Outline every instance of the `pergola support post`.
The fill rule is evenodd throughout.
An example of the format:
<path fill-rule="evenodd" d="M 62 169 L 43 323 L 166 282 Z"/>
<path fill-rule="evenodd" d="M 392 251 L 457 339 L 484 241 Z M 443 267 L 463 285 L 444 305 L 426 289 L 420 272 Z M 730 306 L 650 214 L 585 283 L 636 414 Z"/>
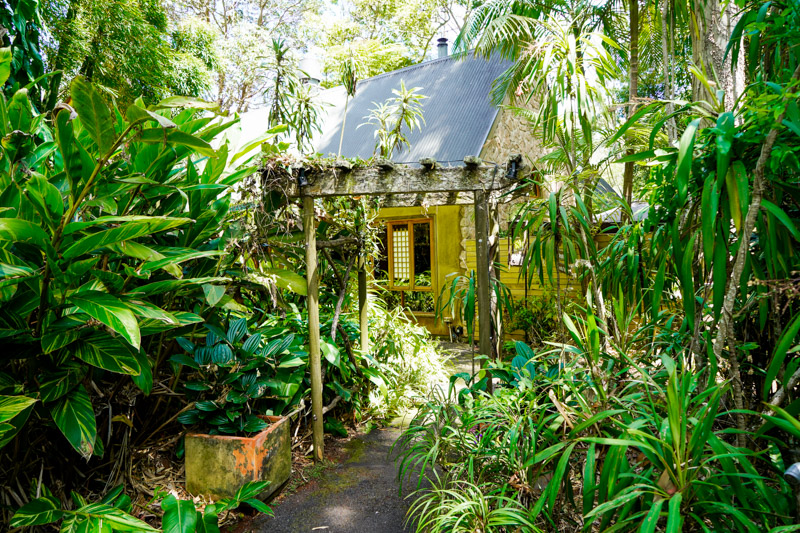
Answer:
<path fill-rule="evenodd" d="M 369 350 L 368 312 L 367 305 L 367 280 L 366 261 L 363 256 L 359 256 L 358 283 L 358 296 L 359 316 L 360 338 L 360 350 L 365 353 Z"/>
<path fill-rule="evenodd" d="M 313 452 L 314 460 L 318 462 L 324 458 L 324 438 L 322 394 L 322 383 L 320 343 L 319 304 L 319 278 L 316 243 L 316 228 L 314 210 L 314 198 L 307 196 L 303 196 L 303 221 L 306 249 L 308 326 L 311 386 L 313 429 Z"/>
<path fill-rule="evenodd" d="M 479 333 L 479 353 L 491 358 L 491 338 L 492 326 L 491 322 L 490 283 L 488 208 L 486 192 L 478 188 L 474 193 L 474 208 L 476 245 L 478 317 Z M 491 395 L 493 387 L 491 376 L 487 370 L 487 390 Z M 485 358 L 481 363 L 482 368 L 486 366 Z"/>

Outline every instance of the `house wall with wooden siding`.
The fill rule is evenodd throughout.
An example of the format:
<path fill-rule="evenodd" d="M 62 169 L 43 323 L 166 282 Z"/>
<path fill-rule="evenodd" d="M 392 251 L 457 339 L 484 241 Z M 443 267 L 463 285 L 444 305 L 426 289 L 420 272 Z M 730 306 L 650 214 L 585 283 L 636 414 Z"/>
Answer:
<path fill-rule="evenodd" d="M 432 218 L 434 227 L 433 232 L 433 270 L 432 283 L 434 300 L 438 299 L 442 289 L 452 278 L 452 274 L 465 275 L 476 268 L 476 252 L 474 236 L 474 227 L 473 206 L 439 206 L 431 207 L 381 208 L 378 218 L 385 221 L 416 218 Z M 500 237 L 497 260 L 504 267 L 500 274 L 500 281 L 507 286 L 515 300 L 525 300 L 525 280 L 520 277 L 521 268 L 517 266 L 508 266 L 509 254 L 509 239 Z M 448 336 L 449 332 L 447 326 L 435 317 L 435 313 L 408 312 L 417 322 L 435 335 Z M 560 273 L 559 282 L 562 297 L 580 299 L 582 295 L 581 284 L 577 279 L 564 273 Z M 553 293 L 557 290 L 554 277 L 552 286 L 545 275 L 545 285 L 542 285 L 537 275 L 532 272 L 533 279 L 527 290 L 527 296 L 540 296 L 548 292 Z M 604 234 L 595 236 L 595 242 L 598 248 L 606 246 L 612 239 L 613 235 Z M 522 332 L 517 332 L 509 337 L 523 339 Z M 445 315 L 452 316 L 452 311 L 448 311 Z M 476 340 L 479 333 L 476 326 Z M 458 325 L 454 319 L 452 325 Z"/>
<path fill-rule="evenodd" d="M 509 239 L 501 238 L 498 247 L 497 262 L 503 267 L 500 271 L 500 280 L 509 290 L 513 299 L 521 302 L 527 297 L 541 296 L 548 293 L 554 294 L 557 289 L 554 275 L 551 286 L 545 273 L 545 285 L 541 284 L 538 275 L 534 272 L 529 272 L 530 277 L 527 292 L 525 285 L 525 280 L 522 275 L 520 266 L 508 266 L 509 256 Z M 566 298 L 579 298 L 582 291 L 581 284 L 576 278 L 564 273 L 559 273 L 558 282 L 561 295 Z M 475 270 L 477 266 L 475 240 L 466 240 L 466 260 L 468 270 Z M 508 332 L 506 337 L 520 340 L 525 337 L 522 331 Z M 476 323 L 476 338 L 479 338 L 479 329 Z"/>

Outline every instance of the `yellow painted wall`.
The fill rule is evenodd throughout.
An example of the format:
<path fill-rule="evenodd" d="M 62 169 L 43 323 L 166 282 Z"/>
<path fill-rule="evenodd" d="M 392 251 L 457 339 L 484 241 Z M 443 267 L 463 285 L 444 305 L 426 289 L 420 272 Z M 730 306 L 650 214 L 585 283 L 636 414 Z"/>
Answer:
<path fill-rule="evenodd" d="M 427 208 L 419 207 L 396 207 L 382 208 L 379 213 L 379 219 L 385 221 L 418 218 L 433 218 L 434 255 L 432 283 L 434 300 L 437 300 L 448 275 L 453 273 L 464 274 L 476 268 L 476 258 L 475 241 L 472 235 L 463 235 L 465 222 L 471 226 L 473 221 L 462 221 L 462 213 L 470 213 L 469 209 L 462 211 L 462 206 L 436 206 Z M 520 267 L 508 267 L 508 258 L 509 244 L 508 239 L 500 238 L 497 261 L 505 267 L 500 276 L 501 282 L 508 287 L 514 299 L 522 300 L 525 296 L 524 279 L 520 279 Z M 449 336 L 448 328 L 439 320 L 435 320 L 435 313 L 409 312 L 419 323 L 435 335 Z M 579 298 L 581 294 L 581 285 L 576 279 L 561 273 L 559 279 L 561 294 L 568 298 Z M 542 295 L 548 289 L 540 284 L 537 275 L 526 292 L 530 296 Z M 609 243 L 612 237 L 608 235 L 598 235 L 595 240 L 599 249 Z M 463 268 L 461 261 L 462 251 L 466 260 L 467 271 Z M 511 338 L 522 338 L 522 332 L 517 332 Z M 550 292 L 556 291 L 554 278 Z M 476 323 L 476 340 L 478 334 Z"/>
<path fill-rule="evenodd" d="M 498 244 L 498 251 L 497 262 L 504 267 L 500 274 L 500 281 L 507 286 L 514 300 L 525 300 L 525 280 L 521 277 L 521 268 L 517 266 L 508 266 L 508 260 L 509 244 L 508 239 L 502 238 Z M 578 298 L 581 293 L 581 285 L 577 280 L 561 272 L 558 279 L 562 296 L 569 298 Z M 556 289 L 556 278 L 553 276 L 553 285 L 549 287 L 547 275 L 545 278 L 546 287 L 541 284 L 537 274 L 530 272 L 533 279 L 528 288 L 527 293 L 529 297 L 540 296 L 548 291 L 552 294 Z M 468 269 L 473 270 L 477 268 L 475 240 L 467 240 L 466 245 L 466 254 Z M 519 340 L 523 339 L 524 335 L 522 331 L 516 332 L 507 332 L 507 337 Z M 476 338 L 479 338 L 479 328 L 476 323 Z"/>
<path fill-rule="evenodd" d="M 461 249 L 460 206 L 435 206 L 427 208 L 419 207 L 392 207 L 382 208 L 379 213 L 379 218 L 385 221 L 418 218 L 433 218 L 433 271 L 432 276 L 433 296 L 436 301 L 445 282 L 445 276 L 452 272 L 460 272 L 459 259 Z M 441 321 L 435 319 L 435 313 L 412 313 L 418 323 L 436 335 L 449 335 L 447 328 Z"/>

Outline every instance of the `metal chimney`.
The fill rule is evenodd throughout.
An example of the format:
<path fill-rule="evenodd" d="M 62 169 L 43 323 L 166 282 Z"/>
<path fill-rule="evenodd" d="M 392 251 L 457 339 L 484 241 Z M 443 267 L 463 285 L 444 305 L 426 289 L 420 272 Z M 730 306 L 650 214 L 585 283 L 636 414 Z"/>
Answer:
<path fill-rule="evenodd" d="M 448 39 L 443 37 L 438 39 L 437 43 L 438 58 L 443 58 L 448 56 Z"/>
<path fill-rule="evenodd" d="M 320 63 L 314 56 L 307 56 L 299 62 L 299 68 L 301 72 L 300 77 L 300 83 L 316 86 L 320 86 L 321 76 L 321 70 Z"/>

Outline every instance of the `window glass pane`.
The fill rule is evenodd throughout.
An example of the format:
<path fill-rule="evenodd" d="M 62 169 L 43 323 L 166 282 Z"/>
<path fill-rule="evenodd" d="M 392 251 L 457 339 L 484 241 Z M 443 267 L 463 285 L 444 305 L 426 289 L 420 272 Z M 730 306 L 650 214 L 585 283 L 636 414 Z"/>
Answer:
<path fill-rule="evenodd" d="M 411 267 L 409 233 L 409 224 L 397 224 L 392 226 L 393 278 L 393 285 L 398 286 L 409 286 Z"/>
<path fill-rule="evenodd" d="M 432 264 L 430 234 L 430 222 L 413 223 L 414 251 L 414 264 L 415 286 L 420 287 L 430 287 L 432 284 Z"/>
<path fill-rule="evenodd" d="M 411 311 L 431 313 L 435 312 L 435 303 L 433 293 L 429 291 L 407 291 L 404 296 L 406 308 Z"/>

